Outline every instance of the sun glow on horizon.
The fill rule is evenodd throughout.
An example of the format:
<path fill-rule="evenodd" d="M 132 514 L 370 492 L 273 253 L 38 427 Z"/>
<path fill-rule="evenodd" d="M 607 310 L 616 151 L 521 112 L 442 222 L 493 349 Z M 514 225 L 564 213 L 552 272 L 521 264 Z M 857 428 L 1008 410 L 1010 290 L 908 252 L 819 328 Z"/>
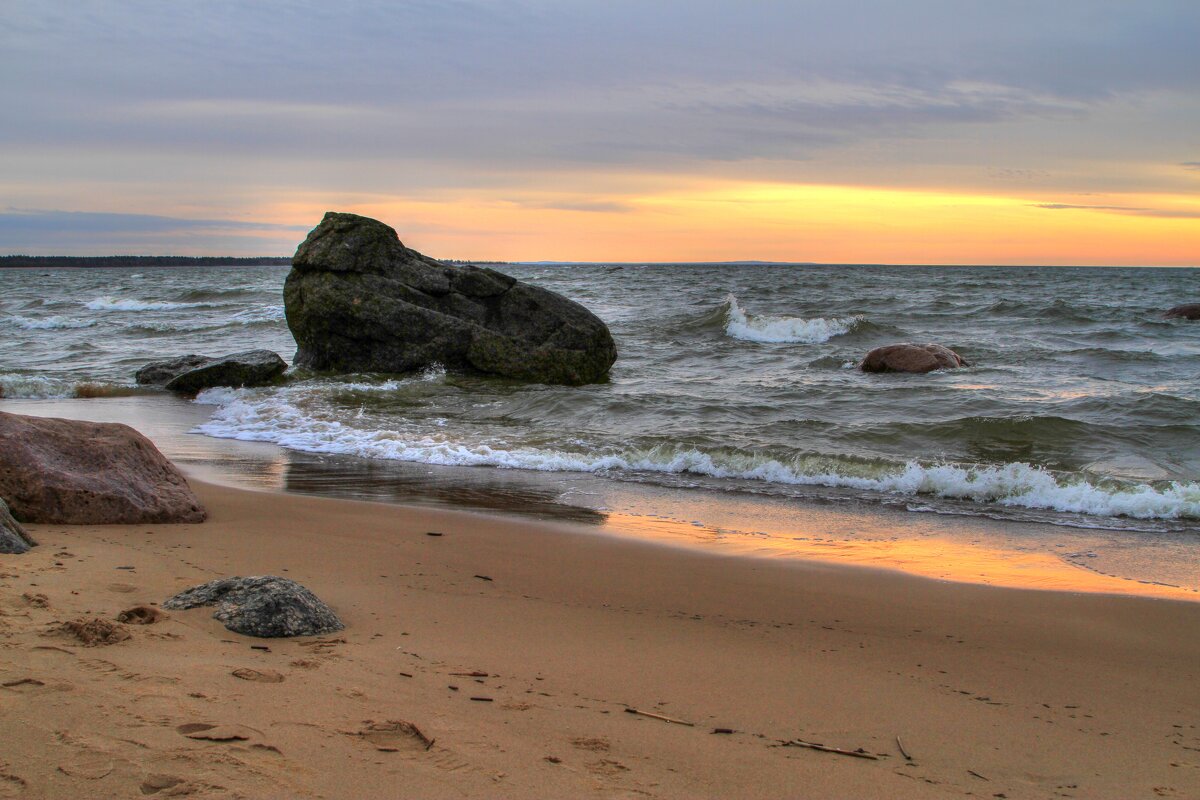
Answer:
<path fill-rule="evenodd" d="M 295 224 L 315 224 L 326 210 L 352 211 L 377 218 L 395 227 L 405 244 L 436 257 L 509 261 L 623 261 L 676 262 L 753 260 L 831 263 L 1200 266 L 1200 205 L 1194 198 L 1176 195 L 1091 195 L 1074 204 L 1062 203 L 1062 196 L 1011 196 L 969 192 L 772 183 L 695 183 L 678 188 L 627 195 L 523 191 L 466 192 L 411 199 L 376 197 L 368 202 L 333 204 L 325 197 L 266 208 L 260 217 Z"/>

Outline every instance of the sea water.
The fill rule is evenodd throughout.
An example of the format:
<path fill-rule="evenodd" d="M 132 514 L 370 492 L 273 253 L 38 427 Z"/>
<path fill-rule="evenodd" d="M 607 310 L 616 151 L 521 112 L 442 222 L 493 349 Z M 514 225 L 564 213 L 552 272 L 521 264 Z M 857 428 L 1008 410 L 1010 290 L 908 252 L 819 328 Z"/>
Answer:
<path fill-rule="evenodd" d="M 512 265 L 502 270 L 585 304 L 611 327 L 620 355 L 607 381 L 583 387 L 547 386 L 448 371 L 435 364 L 415 375 L 296 375 L 283 387 L 211 390 L 196 398 L 186 415 L 193 436 L 271 443 L 299 455 L 292 464 L 335 463 L 365 486 L 388 470 L 399 484 L 421 476 L 416 494 L 469 483 L 481 508 L 515 485 L 585 516 L 671 506 L 686 523 L 688 502 L 727 510 L 753 501 L 774 514 L 831 503 L 955 517 L 974 517 L 1189 540 L 1200 528 L 1200 323 L 1162 317 L 1163 309 L 1200 299 L 1200 269 L 637 264 Z M 189 353 L 214 355 L 267 347 L 290 359 L 295 347 L 285 320 L 281 294 L 286 267 L 14 270 L 0 272 L 0 387 L 11 411 L 24 401 L 135 393 L 132 373 L 147 361 Z M 875 345 L 933 341 L 956 349 L 972 366 L 922 375 L 865 375 L 854 366 Z M 138 403 L 178 403 L 153 393 Z"/>

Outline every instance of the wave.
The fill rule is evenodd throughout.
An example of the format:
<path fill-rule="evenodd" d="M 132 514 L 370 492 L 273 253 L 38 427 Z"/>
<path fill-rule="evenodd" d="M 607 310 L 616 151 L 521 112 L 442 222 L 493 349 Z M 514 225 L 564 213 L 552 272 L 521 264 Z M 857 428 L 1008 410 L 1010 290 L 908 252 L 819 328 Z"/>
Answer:
<path fill-rule="evenodd" d="M 95 299 L 85 304 L 85 308 L 95 311 L 165 311 L 191 308 L 210 307 L 209 303 L 190 302 L 146 301 L 135 299 L 119 299 L 112 296 L 104 296 Z"/>
<path fill-rule="evenodd" d="M 228 319 L 229 323 L 235 323 L 243 325 L 250 325 L 279 322 L 286 319 L 284 305 L 263 305 L 246 309 L 233 314 Z"/>
<path fill-rule="evenodd" d="M 129 385 L 104 383 L 89 381 L 74 381 L 49 378 L 43 375 L 0 374 L 0 398 L 15 399 L 54 399 L 116 397 L 144 393 L 145 389 Z"/>
<path fill-rule="evenodd" d="M 513 446 L 504 442 L 461 442 L 442 432 L 362 429 L 335 418 L 320 418 L 302 410 L 285 390 L 263 396 L 248 390 L 219 389 L 202 392 L 195 402 L 219 405 L 211 418 L 194 430 L 218 438 L 270 442 L 299 451 L 452 466 L 485 466 L 546 471 L 684 474 L 787 485 L 845 488 L 912 497 L 922 496 L 1104 517 L 1129 517 L 1139 519 L 1200 519 L 1200 484 L 1180 482 L 1143 483 L 1089 478 L 1077 473 L 1057 473 L 1022 462 L 999 465 L 922 464 L 915 460 L 899 463 L 802 454 L 786 458 L 722 448 L 703 449 L 668 444 L 597 452 L 574 452 L 536 447 Z"/>
<path fill-rule="evenodd" d="M 725 299 L 725 331 L 728 336 L 741 340 L 765 343 L 823 343 L 834 337 L 848 333 L 864 320 L 860 316 L 841 318 L 820 318 L 806 319 L 798 317 L 783 317 L 752 315 L 742 309 L 732 292 Z"/>
<path fill-rule="evenodd" d="M 16 327 L 26 330 L 40 330 L 77 329 L 90 327 L 96 324 L 96 320 L 88 320 L 55 316 L 40 318 L 32 318 L 15 315 L 10 315 L 9 319 Z"/>

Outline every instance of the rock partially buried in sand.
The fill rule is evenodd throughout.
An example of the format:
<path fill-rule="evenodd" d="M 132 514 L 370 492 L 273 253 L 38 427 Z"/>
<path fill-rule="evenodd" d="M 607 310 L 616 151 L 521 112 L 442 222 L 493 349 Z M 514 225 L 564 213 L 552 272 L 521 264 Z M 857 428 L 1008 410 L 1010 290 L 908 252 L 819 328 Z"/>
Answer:
<path fill-rule="evenodd" d="M 0 498 L 0 554 L 23 554 L 37 544 L 11 514 L 4 500 Z"/>
<path fill-rule="evenodd" d="M 885 346 L 873 349 L 865 357 L 858 367 L 864 372 L 878 373 L 887 372 L 926 373 L 941 369 L 949 369 L 971 365 L 954 351 L 941 345 L 930 343 L 921 345 L 908 343 Z"/>
<path fill-rule="evenodd" d="M 1180 318 L 1188 320 L 1200 320 L 1200 302 L 1193 304 L 1184 304 L 1170 309 L 1163 314 L 1163 318 Z"/>
<path fill-rule="evenodd" d="M 288 366 L 279 355 L 269 350 L 253 350 L 212 359 L 177 375 L 165 383 L 165 388 L 172 391 L 189 394 L 194 394 L 205 389 L 219 386 L 232 387 L 249 387 L 269 385 L 276 382 Z"/>
<path fill-rule="evenodd" d="M 207 515 L 180 472 L 142 435 L 126 425 L 24 416 L 0 412 L 0 495 L 6 499 L 13 516 L 22 522 L 68 524 L 200 523 Z"/>
<path fill-rule="evenodd" d="M 616 359 L 616 344 L 604 323 L 584 307 L 555 293 L 522 282 L 492 269 L 447 265 L 403 246 L 394 229 L 376 220 L 352 214 L 329 212 L 297 250 L 284 289 L 286 319 L 298 345 L 294 364 L 319 370 L 398 373 L 423 369 L 435 363 L 528 381 L 564 384 L 581 384 L 601 380 Z"/>
<path fill-rule="evenodd" d="M 342 630 L 344 625 L 330 608 L 307 589 L 292 580 L 275 576 L 251 576 L 220 579 L 181 592 L 163 603 L 163 608 L 177 610 L 213 605 L 218 608 L 212 616 L 223 623 L 227 629 L 245 635 L 268 638 L 319 635 Z"/>

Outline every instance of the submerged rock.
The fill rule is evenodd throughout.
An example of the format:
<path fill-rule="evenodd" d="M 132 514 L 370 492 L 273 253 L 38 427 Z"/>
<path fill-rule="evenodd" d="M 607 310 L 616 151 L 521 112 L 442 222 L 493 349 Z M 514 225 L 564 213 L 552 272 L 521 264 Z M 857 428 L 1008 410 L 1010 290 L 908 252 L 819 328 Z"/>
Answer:
<path fill-rule="evenodd" d="M 171 359 L 152 362 L 139 369 L 135 374 L 135 381 L 140 385 L 164 385 L 173 379 L 186 372 L 213 361 L 212 357 L 195 354 L 190 354 Z"/>
<path fill-rule="evenodd" d="M 268 350 L 253 350 L 208 360 L 200 365 L 182 372 L 165 383 L 165 388 L 172 391 L 193 394 L 205 389 L 219 386 L 236 387 L 268 385 L 275 382 L 287 368 L 286 362 L 277 354 Z"/>
<path fill-rule="evenodd" d="M 862 371 L 875 373 L 886 372 L 925 373 L 940 369 L 949 369 L 971 365 L 954 351 L 941 345 L 930 343 L 921 345 L 910 343 L 904 343 L 885 346 L 873 349 L 865 356 L 859 367 Z"/>
<path fill-rule="evenodd" d="M 218 606 L 213 616 L 232 631 L 251 636 L 266 638 L 316 635 L 342 630 L 344 625 L 330 608 L 303 586 L 289 579 L 273 576 L 252 576 L 220 579 L 181 592 L 163 603 L 163 608 L 179 610 L 211 605 Z"/>
<path fill-rule="evenodd" d="M 298 344 L 295 364 L 315 369 L 348 372 L 409 372 L 438 363 L 451 368 L 465 368 L 512 378 L 547 383 L 580 384 L 602 379 L 616 359 L 616 346 L 606 325 L 582 305 L 489 268 L 449 266 L 403 246 L 393 228 L 375 220 L 352 214 L 329 212 L 298 249 L 283 289 L 287 322 Z"/>
<path fill-rule="evenodd" d="M 28 534 L 19 523 L 11 514 L 4 500 L 0 498 L 0 554 L 20 554 L 24 553 L 37 544 Z"/>
<path fill-rule="evenodd" d="M 1188 320 L 1200 320 L 1200 302 L 1193 304 L 1186 304 L 1174 307 L 1170 309 L 1163 314 L 1164 318 L 1180 318 Z"/>
<path fill-rule="evenodd" d="M 147 438 L 126 425 L 16 415 L 0 411 L 0 495 L 6 499 L 14 517 L 24 522 L 79 524 L 199 523 L 207 515 L 180 472 Z"/>

